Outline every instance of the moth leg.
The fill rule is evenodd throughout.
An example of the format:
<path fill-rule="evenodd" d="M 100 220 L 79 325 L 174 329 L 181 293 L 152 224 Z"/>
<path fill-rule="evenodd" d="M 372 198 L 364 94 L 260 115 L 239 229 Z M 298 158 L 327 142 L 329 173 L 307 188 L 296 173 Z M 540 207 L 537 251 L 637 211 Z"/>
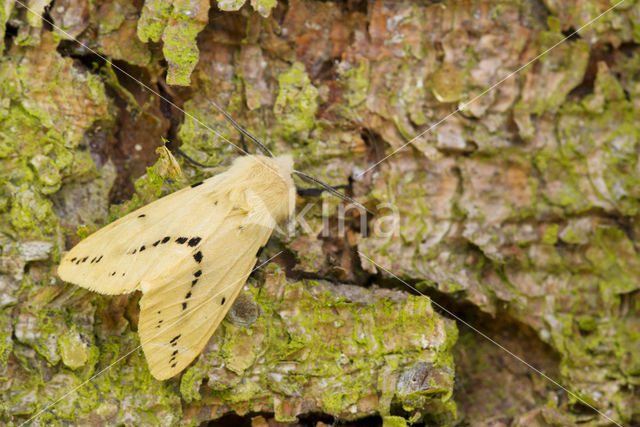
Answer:
<path fill-rule="evenodd" d="M 248 153 L 248 149 L 246 144 L 244 135 L 242 132 L 240 136 L 241 141 L 241 145 L 245 153 Z"/>
<path fill-rule="evenodd" d="M 257 279 L 256 274 L 257 274 L 258 268 L 257 268 L 260 264 L 260 256 L 265 247 L 266 246 L 261 246 L 258 250 L 256 254 L 256 262 L 252 269 L 250 274 L 249 277 L 256 279 Z M 262 289 L 263 285 L 262 281 L 259 287 L 258 296 L 260 296 Z"/>
<path fill-rule="evenodd" d="M 296 187 L 296 191 L 299 196 L 304 197 L 318 197 L 324 192 L 329 190 L 325 188 L 320 187 L 316 187 L 300 188 Z M 350 187 L 347 185 L 339 185 L 330 187 L 334 190 L 348 189 Z"/>

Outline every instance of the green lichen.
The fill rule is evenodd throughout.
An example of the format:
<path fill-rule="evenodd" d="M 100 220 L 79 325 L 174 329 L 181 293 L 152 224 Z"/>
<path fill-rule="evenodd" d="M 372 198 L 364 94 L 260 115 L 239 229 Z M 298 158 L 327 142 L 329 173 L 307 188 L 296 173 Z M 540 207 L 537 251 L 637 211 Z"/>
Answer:
<path fill-rule="evenodd" d="M 246 0 L 216 0 L 218 8 L 223 11 L 236 11 L 238 10 L 245 4 Z"/>
<path fill-rule="evenodd" d="M 408 424 L 406 419 L 402 417 L 398 416 L 392 416 L 388 415 L 390 416 L 384 416 L 383 419 L 383 427 L 406 427 Z"/>
<path fill-rule="evenodd" d="M 341 73 L 341 79 L 345 88 L 343 94 L 347 102 L 347 109 L 345 109 L 346 114 L 353 108 L 360 106 L 365 102 L 370 83 L 370 78 L 369 61 L 363 58 L 358 66 L 347 69 Z"/>
<path fill-rule="evenodd" d="M 623 89 L 619 81 L 609 70 L 605 63 L 600 63 L 594 89 L 594 93 L 578 103 L 568 103 L 563 107 L 558 132 L 561 144 L 559 152 L 564 158 L 563 167 L 571 166 L 574 184 L 574 199 L 571 204 L 579 203 L 585 205 L 585 200 L 590 200 L 600 205 L 612 205 L 625 215 L 634 215 L 640 210 L 640 180 L 634 172 L 638 163 L 636 152 L 640 135 L 635 124 L 637 114 L 633 104 L 625 98 Z M 578 186 L 578 182 L 587 182 L 587 185 Z M 575 199 L 575 195 L 580 195 L 580 199 Z"/>
<path fill-rule="evenodd" d="M 149 41 L 158 42 L 160 41 L 173 7 L 172 3 L 164 0 L 145 0 L 137 27 L 137 34 L 139 39 L 145 43 Z"/>
<path fill-rule="evenodd" d="M 225 321 L 212 341 L 222 350 L 200 359 L 183 379 L 181 386 L 183 397 L 207 401 L 213 389 L 215 398 L 234 405 L 236 411 L 257 411 L 266 404 L 280 421 L 295 420 L 297 400 L 320 388 L 325 391 L 318 398 L 318 410 L 349 420 L 356 406 L 363 411 L 358 416 L 384 411 L 388 413 L 395 391 L 395 383 L 390 383 L 387 401 L 368 400 L 377 393 L 376 379 L 379 367 L 388 368 L 390 377 L 399 374 L 410 360 L 427 360 L 452 369 L 452 357 L 439 354 L 448 352 L 456 334 L 454 323 L 445 325 L 434 313 L 427 298 L 410 297 L 400 308 L 393 302 L 382 298 L 371 304 L 354 303 L 331 292 L 325 283 L 312 281 L 289 283 L 283 287 L 281 297 L 274 298 L 273 280 L 285 280 L 279 268 L 267 267 L 267 290 L 252 289 L 253 297 L 263 312 L 251 326 L 239 326 Z M 429 406 L 429 411 L 451 413 L 454 407 L 449 404 L 451 382 L 434 378 L 431 389 L 442 391 L 425 393 L 415 410 L 419 413 Z M 208 388 L 200 387 L 204 371 L 209 374 Z M 263 371 L 260 366 L 270 366 L 269 370 Z"/>
<path fill-rule="evenodd" d="M 199 123 L 194 120 L 187 120 L 182 123 L 178 132 L 178 137 L 184 144 L 180 147 L 185 153 L 198 162 L 209 165 L 223 164 L 228 161 L 230 156 L 237 153 L 236 149 L 227 141 L 234 141 L 237 137 L 223 119 L 214 110 L 197 105 L 194 101 L 189 101 L 185 103 L 184 108 L 187 113 L 198 118 Z M 204 176 L 202 170 L 196 172 L 200 178 Z M 232 111 L 228 106 L 226 109 L 232 115 Z"/>
<path fill-rule="evenodd" d="M 261 15 L 265 18 L 268 18 L 273 8 L 277 7 L 277 0 L 251 0 L 251 4 L 254 9 Z"/>
<path fill-rule="evenodd" d="M 43 237 L 54 232 L 57 226 L 57 218 L 53 211 L 51 202 L 36 192 L 27 183 L 19 188 L 14 196 L 9 214 L 11 224 L 21 236 L 34 236 Z"/>
<path fill-rule="evenodd" d="M 312 85 L 308 76 L 302 63 L 295 62 L 288 71 L 281 73 L 278 77 L 279 88 L 274 107 L 274 114 L 283 129 L 283 133 L 287 138 L 297 134 L 307 135 L 309 131 L 315 127 L 315 116 L 318 109 L 318 90 Z"/>
<path fill-rule="evenodd" d="M 190 368 L 185 371 L 180 380 L 180 394 L 183 400 L 188 403 L 202 399 L 199 389 L 206 374 L 205 370 Z"/>
<path fill-rule="evenodd" d="M 543 244 L 552 245 L 553 245 L 557 242 L 558 238 L 558 231 L 559 227 L 557 224 L 553 224 L 548 227 L 547 227 L 541 240 Z"/>
<path fill-rule="evenodd" d="M 58 351 L 64 364 L 71 369 L 76 369 L 85 365 L 89 359 L 90 354 L 89 353 L 90 347 L 82 339 L 77 331 L 73 329 L 70 329 L 64 334 L 58 337 Z"/>
<path fill-rule="evenodd" d="M 3 309 L 0 313 L 0 378 L 4 379 L 7 372 L 9 354 L 10 355 L 13 348 L 13 344 L 12 333 L 13 335 L 12 320 L 8 309 Z"/>
<path fill-rule="evenodd" d="M 193 0 L 180 2 L 172 8 L 166 27 L 162 36 L 163 44 L 163 53 L 168 63 L 167 78 L 167 83 L 173 85 L 190 86 L 190 76 L 198 61 L 199 53 L 196 42 L 197 35 L 206 26 L 208 19 L 209 1 Z"/>
<path fill-rule="evenodd" d="M 55 193 L 60 188 L 61 180 L 61 176 L 59 170 L 54 163 L 54 162 L 50 157 L 40 154 L 38 154 L 31 158 L 30 163 L 35 169 L 35 173 L 41 186 L 41 190 L 43 194 L 48 194 Z"/>
<path fill-rule="evenodd" d="M 175 159 L 166 147 L 160 147 L 157 151 L 159 157 L 155 164 L 146 168 L 146 174 L 135 180 L 134 185 L 136 192 L 130 200 L 118 205 L 112 205 L 108 222 L 112 222 L 128 213 L 161 197 L 176 191 L 184 187 L 185 183 L 182 176 L 182 172 L 178 166 Z"/>
<path fill-rule="evenodd" d="M 82 141 L 84 134 L 96 121 L 108 119 L 107 104 L 103 85 L 97 77 L 75 69 L 71 58 L 63 58 L 55 52 L 55 41 L 49 33 L 45 33 L 40 46 L 23 50 L 7 56 L 0 64 L 0 97 L 3 101 L 0 117 L 0 167 L 4 172 L 0 186 L 8 190 L 7 207 L 3 222 L 13 227 L 11 233 L 22 238 L 52 238 L 58 229 L 58 221 L 48 196 L 57 193 L 63 182 L 95 172 L 95 167 L 88 152 L 74 150 Z M 60 104 L 59 99 L 65 99 L 64 105 Z M 46 53 L 39 53 L 39 49 L 45 49 Z M 42 68 L 43 60 L 48 65 Z"/>
<path fill-rule="evenodd" d="M 3 1 L 0 5 L 0 40 L 4 40 L 6 24 L 10 17 L 13 10 L 13 3 L 10 1 Z M 0 46 L 0 55 L 4 52 L 5 45 L 3 42 Z"/>
<path fill-rule="evenodd" d="M 577 319 L 579 328 L 584 332 L 591 332 L 595 331 L 597 327 L 597 323 L 596 319 L 593 318 L 588 316 L 581 316 L 581 317 Z"/>
<path fill-rule="evenodd" d="M 440 102 L 449 103 L 460 100 L 464 89 L 464 75 L 461 71 L 459 66 L 448 63 L 444 63 L 439 70 L 432 75 L 430 83 L 432 93 Z"/>

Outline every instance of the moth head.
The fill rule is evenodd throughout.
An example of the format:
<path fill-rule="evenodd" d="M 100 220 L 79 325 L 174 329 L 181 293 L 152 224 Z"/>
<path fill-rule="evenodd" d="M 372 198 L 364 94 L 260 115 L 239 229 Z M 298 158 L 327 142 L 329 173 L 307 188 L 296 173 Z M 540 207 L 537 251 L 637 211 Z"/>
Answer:
<path fill-rule="evenodd" d="M 294 163 L 292 155 L 286 154 L 275 157 L 271 158 L 265 158 L 273 162 L 278 170 L 280 175 L 284 178 L 290 178 L 293 172 Z"/>
<path fill-rule="evenodd" d="M 295 207 L 296 189 L 292 178 L 293 164 L 293 158 L 289 155 L 270 157 L 255 155 L 257 156 L 244 156 L 235 160 L 233 168 L 238 171 L 237 183 L 242 182 L 246 184 L 245 190 L 239 189 L 244 192 L 255 214 L 268 213 L 270 218 L 276 223 L 283 221 L 292 215 Z"/>

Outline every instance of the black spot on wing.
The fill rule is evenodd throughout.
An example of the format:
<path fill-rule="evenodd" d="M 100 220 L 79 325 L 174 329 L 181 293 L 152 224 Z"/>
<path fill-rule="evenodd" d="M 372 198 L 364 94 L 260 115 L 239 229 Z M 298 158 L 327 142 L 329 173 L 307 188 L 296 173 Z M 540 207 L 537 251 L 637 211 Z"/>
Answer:
<path fill-rule="evenodd" d="M 187 306 L 187 304 L 188 303 L 184 302 L 182 304 L 182 309 L 185 310 L 186 310 Z"/>
<path fill-rule="evenodd" d="M 178 354 L 178 350 L 175 350 L 172 354 L 172 356 L 176 356 Z"/>
<path fill-rule="evenodd" d="M 201 276 L 202 272 L 202 270 L 199 270 L 194 273 L 194 277 L 196 277 L 196 278 Z"/>
<path fill-rule="evenodd" d="M 158 241 L 154 242 L 152 246 L 155 247 L 159 245 L 160 244 L 160 240 L 156 240 Z"/>
<path fill-rule="evenodd" d="M 178 335 L 171 339 L 170 342 L 171 343 L 173 343 L 177 341 L 181 336 L 181 334 L 178 334 Z"/>
<path fill-rule="evenodd" d="M 137 218 L 142 218 L 147 216 L 145 214 L 141 214 L 137 216 L 139 217 Z"/>
<path fill-rule="evenodd" d="M 145 245 L 142 245 L 140 248 L 140 252 L 144 251 L 146 249 Z"/>
<path fill-rule="evenodd" d="M 163 238 L 161 242 L 163 244 L 167 243 L 170 239 L 170 238 L 171 237 L 167 236 Z"/>
<path fill-rule="evenodd" d="M 194 260 L 198 263 L 200 263 L 202 260 L 203 256 L 201 251 L 199 251 L 193 255 Z"/>
<path fill-rule="evenodd" d="M 101 255 L 96 261 L 96 263 L 100 262 L 103 257 L 103 255 Z"/>
<path fill-rule="evenodd" d="M 71 262 L 74 262 L 78 259 L 75 257 L 71 259 Z"/>
<path fill-rule="evenodd" d="M 192 282 L 191 286 L 193 286 L 191 287 L 195 286 L 198 281 L 198 279 L 194 279 Z"/>
<path fill-rule="evenodd" d="M 112 272 L 111 275 L 111 276 L 115 276 L 116 274 L 116 272 Z"/>
<path fill-rule="evenodd" d="M 226 301 L 226 299 L 227 298 L 223 297 L 222 296 L 221 305 L 224 305 Z"/>
<path fill-rule="evenodd" d="M 173 363 L 171 366 L 171 368 L 175 368 L 177 365 L 177 363 Z"/>
<path fill-rule="evenodd" d="M 196 246 L 201 240 L 201 238 L 199 237 L 194 237 L 189 240 L 188 245 L 192 247 Z"/>
<path fill-rule="evenodd" d="M 188 239 L 187 237 L 180 237 L 176 239 L 176 243 L 180 244 L 184 244 Z"/>
<path fill-rule="evenodd" d="M 191 297 L 192 293 L 191 291 L 190 291 L 186 294 L 185 299 L 189 299 Z"/>

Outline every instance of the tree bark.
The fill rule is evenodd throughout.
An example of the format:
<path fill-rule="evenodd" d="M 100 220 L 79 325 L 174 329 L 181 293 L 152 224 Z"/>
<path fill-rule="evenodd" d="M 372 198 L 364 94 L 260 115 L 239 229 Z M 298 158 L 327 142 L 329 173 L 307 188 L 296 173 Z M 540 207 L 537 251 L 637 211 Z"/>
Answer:
<path fill-rule="evenodd" d="M 637 119 L 640 115 L 640 2 L 580 1 L 299 1 L 256 0 L 103 2 L 4 2 L 0 7 L 0 173 L 0 421 L 9 424 L 196 424 L 236 414 L 256 424 L 334 422 L 448 425 L 460 423 L 627 425 L 640 422 L 640 401 L 634 387 L 640 383 L 640 147 Z M 299 199 L 295 232 L 275 233 L 261 258 L 277 257 L 251 279 L 200 357 L 177 378 L 157 382 L 149 373 L 136 333 L 140 293 L 106 298 L 61 281 L 55 272 L 62 253 L 93 231 L 132 210 L 213 173 L 181 160 L 182 172 L 155 151 L 167 140 L 199 163 L 225 166 L 240 153 L 240 137 L 209 101 L 219 105 L 277 154 L 293 154 L 296 168 L 331 185 L 348 185 L 347 193 L 376 214 L 372 216 L 331 197 Z"/>

